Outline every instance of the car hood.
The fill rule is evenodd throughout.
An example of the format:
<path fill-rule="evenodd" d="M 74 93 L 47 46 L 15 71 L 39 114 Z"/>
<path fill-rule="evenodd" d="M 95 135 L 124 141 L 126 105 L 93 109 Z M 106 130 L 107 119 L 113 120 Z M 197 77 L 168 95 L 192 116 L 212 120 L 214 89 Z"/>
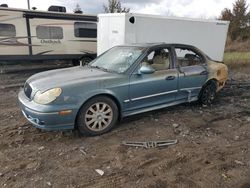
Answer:
<path fill-rule="evenodd" d="M 33 89 L 43 91 L 53 88 L 58 87 L 62 87 L 67 84 L 92 81 L 104 80 L 113 77 L 117 74 L 113 73 L 105 72 L 101 70 L 95 68 L 91 68 L 78 66 L 78 67 L 60 69 L 48 71 L 36 74 L 30 77 L 27 81 L 27 83 L 29 83 Z"/>

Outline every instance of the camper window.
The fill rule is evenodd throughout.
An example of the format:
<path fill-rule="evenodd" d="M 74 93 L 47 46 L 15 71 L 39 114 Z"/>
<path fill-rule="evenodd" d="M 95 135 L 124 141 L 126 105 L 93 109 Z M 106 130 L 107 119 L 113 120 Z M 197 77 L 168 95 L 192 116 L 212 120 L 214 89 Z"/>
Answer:
<path fill-rule="evenodd" d="M 37 26 L 36 28 L 37 38 L 42 39 L 63 39 L 63 29 L 60 27 L 43 26 Z"/>
<path fill-rule="evenodd" d="M 12 37 L 16 36 L 16 29 L 14 25 L 10 24 L 0 24 L 0 36 L 8 36 Z"/>
<path fill-rule="evenodd" d="M 97 36 L 97 24 L 95 23 L 89 23 L 79 22 L 75 22 L 74 27 L 74 29 L 75 37 L 86 38 L 96 38 Z"/>

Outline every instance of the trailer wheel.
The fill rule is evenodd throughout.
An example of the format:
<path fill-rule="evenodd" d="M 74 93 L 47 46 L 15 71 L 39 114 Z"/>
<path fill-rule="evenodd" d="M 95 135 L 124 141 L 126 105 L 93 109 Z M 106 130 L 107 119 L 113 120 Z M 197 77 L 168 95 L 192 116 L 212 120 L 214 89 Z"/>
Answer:
<path fill-rule="evenodd" d="M 73 67 L 74 66 L 79 66 L 80 65 L 80 61 L 76 59 L 72 60 Z"/>
<path fill-rule="evenodd" d="M 86 56 L 87 57 L 83 57 L 80 61 L 82 61 L 82 64 L 85 65 L 89 63 L 93 60 L 93 58 Z"/>
<path fill-rule="evenodd" d="M 92 58 L 87 56 L 85 57 L 84 57 L 80 59 L 76 59 L 72 60 L 73 67 L 74 66 L 79 66 L 81 61 L 83 66 L 84 65 L 85 65 L 89 63 L 94 59 Z"/>

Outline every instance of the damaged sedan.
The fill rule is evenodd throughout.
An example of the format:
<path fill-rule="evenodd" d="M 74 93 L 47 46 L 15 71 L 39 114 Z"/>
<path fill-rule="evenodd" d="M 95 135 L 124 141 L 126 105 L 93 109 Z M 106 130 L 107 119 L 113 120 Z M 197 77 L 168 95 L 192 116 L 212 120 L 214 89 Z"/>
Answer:
<path fill-rule="evenodd" d="M 132 115 L 162 108 L 188 102 L 198 101 L 204 105 L 208 105 L 212 103 L 217 92 L 223 88 L 228 77 L 228 71 L 227 66 L 222 63 L 213 61 L 205 54 L 195 47 L 188 45 L 159 43 L 161 44 L 142 44 L 127 46 L 118 46 L 114 47 L 98 57 L 87 65 L 70 68 L 48 71 L 37 74 L 29 78 L 24 85 L 24 89 L 20 91 L 18 97 L 21 109 L 25 117 L 37 128 L 47 130 L 64 130 L 77 128 L 83 135 L 99 135 L 110 131 L 121 118 Z"/>

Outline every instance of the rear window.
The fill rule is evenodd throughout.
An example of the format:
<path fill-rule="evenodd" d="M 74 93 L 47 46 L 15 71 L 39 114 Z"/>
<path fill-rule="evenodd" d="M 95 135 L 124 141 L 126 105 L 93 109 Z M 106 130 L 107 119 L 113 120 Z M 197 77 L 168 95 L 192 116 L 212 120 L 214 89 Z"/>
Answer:
<path fill-rule="evenodd" d="M 42 39 L 63 39 L 63 29 L 60 27 L 43 26 L 39 26 L 36 28 L 37 38 Z"/>
<path fill-rule="evenodd" d="M 83 38 L 96 38 L 97 36 L 97 24 L 95 23 L 89 23 L 79 22 L 75 22 L 74 27 L 75 38 L 76 37 Z"/>
<path fill-rule="evenodd" d="M 7 36 L 12 37 L 16 36 L 16 29 L 14 25 L 10 24 L 0 24 L 0 36 Z"/>

